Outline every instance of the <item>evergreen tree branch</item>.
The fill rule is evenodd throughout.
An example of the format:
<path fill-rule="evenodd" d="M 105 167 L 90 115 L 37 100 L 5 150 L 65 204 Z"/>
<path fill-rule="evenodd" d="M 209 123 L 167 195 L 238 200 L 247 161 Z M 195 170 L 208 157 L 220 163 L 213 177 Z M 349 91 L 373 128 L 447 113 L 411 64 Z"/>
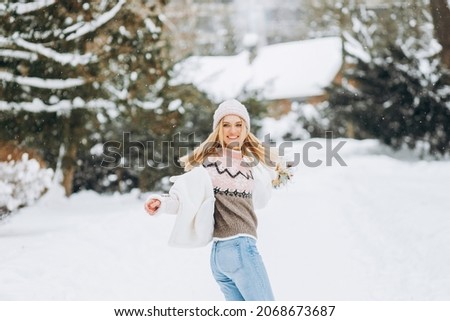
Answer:
<path fill-rule="evenodd" d="M 27 51 L 16 50 L 6 49 L 0 49 L 0 56 L 2 57 L 6 57 L 15 59 L 26 60 L 31 62 L 37 60 L 39 56 L 35 53 L 31 53 Z"/>
<path fill-rule="evenodd" d="M 96 19 L 86 23 L 82 24 L 72 33 L 65 38 L 70 41 L 81 37 L 89 33 L 94 31 L 112 19 L 120 10 L 124 4 L 125 4 L 126 0 L 119 0 L 117 4 L 109 11 L 101 15 Z M 69 27 L 71 29 L 65 29 L 68 30 L 73 31 L 73 28 Z"/>
<path fill-rule="evenodd" d="M 96 56 L 92 54 L 87 54 L 81 55 L 69 53 L 60 53 L 52 49 L 48 48 L 41 44 L 29 42 L 21 38 L 13 39 L 7 38 L 0 36 L 0 46 L 4 46 L 3 47 L 15 45 L 41 55 L 63 65 L 69 64 L 74 67 L 78 65 L 86 65 L 97 60 Z"/>
<path fill-rule="evenodd" d="M 41 44 L 34 44 L 20 38 L 14 41 L 14 43 L 21 47 L 40 54 L 44 56 L 62 64 L 62 65 L 69 64 L 72 66 L 85 65 L 91 62 L 96 60 L 95 56 L 91 54 L 86 54 L 82 55 L 67 53 L 60 53 L 56 51 L 46 47 Z"/>
<path fill-rule="evenodd" d="M 9 13 L 12 13 L 21 15 L 29 13 L 48 7 L 52 5 L 57 1 L 55 0 L 43 0 L 34 2 L 26 3 L 18 3 L 4 4 L 0 4 L 0 11 L 5 11 Z"/>
<path fill-rule="evenodd" d="M 116 109 L 117 105 L 113 102 L 109 100 L 101 99 L 95 99 L 88 101 L 84 101 L 80 98 L 72 100 L 62 100 L 54 104 L 46 104 L 41 99 L 36 98 L 31 102 L 20 102 L 0 101 L 0 110 L 9 111 L 9 110 L 22 111 L 26 111 L 36 113 L 43 112 L 43 111 L 51 113 L 52 112 L 60 112 L 69 111 L 73 109 L 84 108 L 92 110 L 107 109 Z"/>
<path fill-rule="evenodd" d="M 84 84 L 85 80 L 81 78 L 61 79 L 46 79 L 35 77 L 28 77 L 18 76 L 8 72 L 0 71 L 0 79 L 9 82 L 15 82 L 20 85 L 29 86 L 37 88 L 52 89 L 65 89 L 79 86 Z"/>

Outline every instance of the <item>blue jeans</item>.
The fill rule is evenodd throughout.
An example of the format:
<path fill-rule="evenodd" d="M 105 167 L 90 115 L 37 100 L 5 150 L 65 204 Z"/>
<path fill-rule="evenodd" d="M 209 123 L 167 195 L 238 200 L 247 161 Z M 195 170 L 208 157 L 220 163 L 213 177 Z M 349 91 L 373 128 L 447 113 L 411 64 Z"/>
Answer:
<path fill-rule="evenodd" d="M 213 275 L 225 297 L 226 301 L 270 301 L 274 299 L 268 276 L 261 257 L 257 250 L 255 238 L 241 236 L 233 239 L 213 242 L 211 254 L 211 267 Z"/>

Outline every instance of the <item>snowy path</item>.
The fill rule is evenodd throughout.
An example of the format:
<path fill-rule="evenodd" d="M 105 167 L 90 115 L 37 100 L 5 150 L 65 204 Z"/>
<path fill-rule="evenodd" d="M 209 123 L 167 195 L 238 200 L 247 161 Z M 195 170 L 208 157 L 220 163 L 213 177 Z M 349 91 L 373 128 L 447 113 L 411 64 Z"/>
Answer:
<path fill-rule="evenodd" d="M 339 166 L 311 168 L 302 166 L 297 170 L 295 182 L 286 189 L 276 191 L 268 207 L 259 212 L 259 246 L 267 267 L 277 299 L 284 300 L 450 300 L 450 199 L 448 195 L 450 184 L 450 162 L 403 160 L 377 153 L 373 142 L 353 142 L 348 143 L 343 149 L 348 168 Z M 66 200 L 57 189 L 49 193 L 34 206 L 24 209 L 0 223 L 0 300 L 223 300 L 209 270 L 209 247 L 189 250 L 169 248 L 167 242 L 174 217 L 169 216 L 149 217 L 143 211 L 143 202 L 136 193 L 120 196 L 100 196 L 91 192 L 83 192 Z"/>

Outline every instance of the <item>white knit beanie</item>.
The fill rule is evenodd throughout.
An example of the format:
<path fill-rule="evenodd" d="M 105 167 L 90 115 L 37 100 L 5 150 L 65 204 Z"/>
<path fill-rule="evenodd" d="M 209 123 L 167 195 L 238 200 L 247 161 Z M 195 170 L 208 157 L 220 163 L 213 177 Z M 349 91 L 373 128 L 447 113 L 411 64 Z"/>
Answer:
<path fill-rule="evenodd" d="M 250 117 L 248 112 L 245 106 L 241 103 L 235 99 L 230 99 L 221 103 L 216 110 L 213 117 L 213 131 L 217 127 L 219 123 L 222 118 L 228 115 L 236 115 L 240 117 L 244 120 L 249 131 L 250 131 Z"/>

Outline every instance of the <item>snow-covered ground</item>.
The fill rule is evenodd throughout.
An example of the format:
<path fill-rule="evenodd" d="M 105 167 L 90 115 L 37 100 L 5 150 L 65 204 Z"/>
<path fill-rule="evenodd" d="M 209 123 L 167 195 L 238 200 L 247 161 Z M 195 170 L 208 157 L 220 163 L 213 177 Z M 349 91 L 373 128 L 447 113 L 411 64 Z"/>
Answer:
<path fill-rule="evenodd" d="M 259 212 L 259 244 L 277 299 L 282 300 L 450 300 L 450 165 L 450 161 L 419 160 L 411 153 L 393 153 L 371 140 L 361 141 L 348 141 L 339 153 L 348 166 L 344 167 L 334 162 L 332 166 L 307 167 L 301 164 L 291 185 L 275 191 L 269 206 Z M 173 216 L 149 217 L 143 210 L 144 196 L 137 192 L 126 195 L 101 196 L 91 192 L 82 192 L 68 199 L 55 187 L 34 205 L 23 209 L 0 222 L 0 300 L 223 300 L 222 296 L 209 271 L 209 246 L 197 249 L 178 249 L 168 247 L 167 240 L 174 220 Z M 309 155 L 311 161 L 325 157 L 322 151 Z M 305 142 L 295 144 L 295 150 L 300 151 Z"/>

